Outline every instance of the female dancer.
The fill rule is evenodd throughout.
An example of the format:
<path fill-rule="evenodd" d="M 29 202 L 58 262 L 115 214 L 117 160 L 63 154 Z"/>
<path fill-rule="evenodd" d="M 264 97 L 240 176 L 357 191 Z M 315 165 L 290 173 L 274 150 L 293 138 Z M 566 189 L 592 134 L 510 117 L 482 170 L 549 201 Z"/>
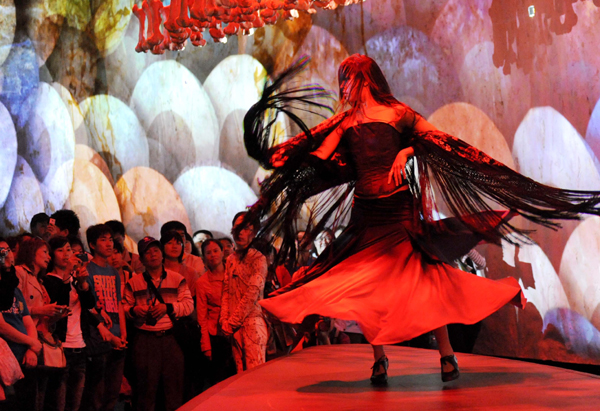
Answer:
<path fill-rule="evenodd" d="M 451 267 L 449 263 L 467 252 L 481 240 L 529 241 L 525 233 L 510 225 L 508 216 L 516 213 L 545 226 L 555 226 L 551 219 L 575 219 L 581 213 L 599 214 L 600 193 L 561 190 L 541 185 L 513 171 L 460 140 L 439 131 L 409 107 L 395 99 L 379 67 L 369 56 L 352 55 L 339 68 L 340 102 L 351 107 L 310 130 L 287 108 L 295 102 L 325 107 L 309 99 L 326 97 L 324 90 L 314 87 L 285 91 L 273 96 L 274 90 L 306 64 L 303 60 L 266 88 L 262 98 L 245 117 L 245 143 L 249 154 L 274 173 L 262 184 L 260 200 L 251 209 L 250 216 L 265 216 L 273 204 L 278 207 L 265 221 L 260 234 L 267 235 L 273 230 L 283 236 L 282 259 L 293 253 L 294 220 L 307 197 L 347 182 L 347 188 L 330 191 L 319 210 L 320 220 L 310 223 L 305 235 L 309 242 L 343 206 L 352 189 L 354 196 L 350 224 L 303 276 L 280 290 L 277 296 L 260 302 L 263 307 L 283 321 L 298 323 L 311 314 L 358 321 L 367 339 L 373 346 L 375 360 L 371 382 L 386 383 L 388 362 L 382 345 L 400 342 L 433 330 L 438 341 L 442 368 L 442 381 L 457 379 L 460 372 L 447 334 L 446 323 L 476 323 L 509 302 L 523 308 L 525 301 L 517 281 L 512 278 L 496 281 L 470 275 Z M 273 109 L 287 112 L 304 132 L 284 143 L 271 148 L 270 127 L 274 121 L 272 117 L 262 118 Z M 436 208 L 432 195 L 433 183 L 455 217 L 440 221 L 433 218 Z M 486 197 L 504 206 L 511 212 L 494 212 L 487 203 Z"/>

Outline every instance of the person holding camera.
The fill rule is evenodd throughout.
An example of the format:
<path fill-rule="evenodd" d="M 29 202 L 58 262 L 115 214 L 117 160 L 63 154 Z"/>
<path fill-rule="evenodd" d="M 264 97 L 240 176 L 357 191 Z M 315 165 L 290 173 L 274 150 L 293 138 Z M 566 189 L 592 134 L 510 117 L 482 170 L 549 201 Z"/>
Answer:
<path fill-rule="evenodd" d="M 96 327 L 90 327 L 90 334 L 86 344 L 86 352 L 88 357 L 85 386 L 82 402 L 82 410 L 104 411 L 113 411 L 118 400 L 123 375 L 125 360 L 125 350 L 127 346 L 127 336 L 124 311 L 121 301 L 121 287 L 119 273 L 107 262 L 114 252 L 113 233 L 109 227 L 103 224 L 99 224 L 89 227 L 86 231 L 86 236 L 93 258 L 87 266 L 91 288 L 96 300 L 96 306 L 95 310 L 99 315 L 100 324 Z M 81 254 L 82 259 L 86 259 L 85 254 Z"/>
<path fill-rule="evenodd" d="M 63 236 L 58 236 L 50 239 L 49 243 L 52 260 L 45 282 L 45 286 L 51 301 L 65 307 L 69 316 L 60 319 L 56 324 L 55 335 L 61 340 L 66 360 L 66 368 L 60 379 L 50 382 L 56 390 L 58 410 L 73 411 L 79 410 L 85 382 L 86 362 L 85 341 L 89 334 L 89 322 L 94 326 L 98 326 L 99 322 L 95 317 L 86 313 L 90 309 L 95 308 L 96 300 L 89 283 L 89 275 L 86 267 L 88 263 L 81 260 L 86 259 L 87 254 L 76 256 L 72 251 L 68 238 Z"/>
<path fill-rule="evenodd" d="M 136 375 L 136 401 L 138 410 L 154 410 L 157 392 L 161 378 L 164 389 L 165 405 L 167 411 L 174 410 L 182 405 L 184 377 L 184 360 L 183 353 L 174 336 L 173 329 L 176 320 L 192 313 L 194 306 L 190 291 L 184 277 L 176 272 L 164 268 L 162 246 L 159 241 L 151 237 L 146 237 L 138 242 L 138 251 L 145 268 L 144 273 L 134 275 L 126 285 L 123 302 L 126 315 L 133 320 L 136 328 L 136 335 L 133 344 L 133 358 Z"/>

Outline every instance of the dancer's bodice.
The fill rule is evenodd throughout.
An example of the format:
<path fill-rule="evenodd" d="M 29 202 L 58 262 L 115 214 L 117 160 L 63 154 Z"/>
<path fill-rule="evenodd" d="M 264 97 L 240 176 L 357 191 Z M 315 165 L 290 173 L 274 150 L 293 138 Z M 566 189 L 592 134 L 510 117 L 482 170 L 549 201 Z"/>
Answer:
<path fill-rule="evenodd" d="M 355 188 L 355 195 L 370 198 L 387 196 L 399 190 L 401 186 L 397 186 L 394 182 L 388 183 L 389 173 L 399 151 L 408 146 L 407 138 L 404 133 L 398 132 L 392 125 L 382 122 L 369 122 L 350 127 L 346 130 L 344 137 L 348 144 L 356 172 L 357 180 Z"/>

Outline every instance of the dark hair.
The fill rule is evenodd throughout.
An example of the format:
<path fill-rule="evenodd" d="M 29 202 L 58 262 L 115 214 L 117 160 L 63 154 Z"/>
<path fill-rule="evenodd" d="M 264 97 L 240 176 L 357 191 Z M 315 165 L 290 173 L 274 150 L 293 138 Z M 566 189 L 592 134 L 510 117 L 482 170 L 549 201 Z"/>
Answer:
<path fill-rule="evenodd" d="M 49 248 L 48 244 L 42 239 L 38 237 L 32 237 L 28 239 L 21 242 L 19 246 L 19 250 L 16 258 L 15 265 L 24 265 L 33 270 L 34 266 L 33 265 L 35 259 L 35 255 L 38 250 L 44 246 Z"/>
<path fill-rule="evenodd" d="M 251 225 L 256 232 L 260 229 L 260 222 L 257 218 L 252 215 L 251 217 L 248 217 L 248 211 L 241 211 L 236 214 L 232 220 L 232 229 L 235 224 L 235 222 L 240 216 L 244 216 L 244 220 L 245 224 L 243 225 Z M 245 221 L 248 220 L 250 221 Z"/>
<path fill-rule="evenodd" d="M 86 231 L 86 236 L 89 247 L 90 245 L 90 250 L 93 256 L 96 253 L 94 248 L 97 240 L 102 236 L 108 234 L 112 237 L 113 233 L 111 229 L 105 224 L 98 224 L 89 227 Z"/>
<path fill-rule="evenodd" d="M 180 243 L 182 249 L 180 254 L 178 257 L 178 261 L 181 262 L 183 258 L 184 250 L 185 246 L 183 238 L 180 235 L 177 231 L 173 230 L 167 232 L 163 235 L 161 235 L 160 242 L 163 247 L 162 248 L 164 251 L 164 247 L 170 240 L 175 239 Z M 163 258 L 165 257 L 164 252 L 163 250 Z"/>
<path fill-rule="evenodd" d="M 369 90 L 374 99 L 380 104 L 391 106 L 395 104 L 399 104 L 399 102 L 392 94 L 388 83 L 381 69 L 373 59 L 367 56 L 358 54 L 353 54 L 341 63 L 338 71 L 339 91 L 339 100 L 342 105 L 347 101 L 349 96 L 345 93 L 344 88 L 348 86 L 348 82 L 352 81 L 350 93 L 354 93 L 359 92 L 365 84 L 369 87 Z"/>
<path fill-rule="evenodd" d="M 231 238 L 227 237 L 223 237 L 218 239 L 216 239 L 220 242 L 224 240 L 228 242 L 232 245 L 234 244 L 233 240 Z"/>
<path fill-rule="evenodd" d="M 63 247 L 67 244 L 71 245 L 67 237 L 63 236 L 55 236 L 48 241 L 49 248 L 51 253 L 52 253 L 58 249 Z"/>
<path fill-rule="evenodd" d="M 188 232 L 185 233 L 186 241 L 190 242 L 191 246 L 192 249 L 191 254 L 198 257 L 201 257 L 201 255 L 200 251 L 193 241 L 193 239 Z"/>
<path fill-rule="evenodd" d="M 204 255 L 205 253 L 205 249 L 209 244 L 213 243 L 217 244 L 222 251 L 223 251 L 223 247 L 219 240 L 211 239 L 206 239 L 201 245 L 202 254 Z"/>
<path fill-rule="evenodd" d="M 122 244 L 118 242 L 114 241 L 113 243 L 114 247 L 114 251 L 115 250 L 120 254 L 122 254 L 124 252 L 124 248 Z"/>
<path fill-rule="evenodd" d="M 168 231 L 177 230 L 177 231 L 182 230 L 186 233 L 187 233 L 187 229 L 185 225 L 181 222 L 180 221 L 172 220 L 162 225 L 160 232 L 161 236 L 165 235 Z"/>
<path fill-rule="evenodd" d="M 54 253 L 57 249 L 61 248 L 70 243 L 67 237 L 63 236 L 53 236 L 48 242 L 51 259 L 46 271 L 51 273 L 54 269 L 54 260 L 55 258 Z"/>
<path fill-rule="evenodd" d="M 203 230 L 198 230 L 195 232 L 194 232 L 192 237 L 194 237 L 199 234 L 205 234 L 209 236 L 212 240 L 214 237 L 214 236 L 212 232 L 208 230 L 205 230 L 201 229 Z"/>
<path fill-rule="evenodd" d="M 74 245 L 78 245 L 83 249 L 81 250 L 85 251 L 85 248 L 82 241 L 77 237 L 75 236 L 71 236 L 71 235 L 67 237 L 69 242 L 72 248 Z"/>
<path fill-rule="evenodd" d="M 11 237 L 7 237 L 5 240 L 11 249 L 12 250 L 17 247 L 17 246 L 19 243 L 19 237 L 17 236 L 9 236 Z"/>
<path fill-rule="evenodd" d="M 121 222 L 117 220 L 111 220 L 104 223 L 106 225 L 112 230 L 113 234 L 120 234 L 125 237 L 125 228 L 122 222 Z"/>
<path fill-rule="evenodd" d="M 40 223 L 45 223 L 46 225 L 49 221 L 50 217 L 45 213 L 38 213 L 33 216 L 30 222 L 30 231 L 33 232 L 36 225 Z"/>
<path fill-rule="evenodd" d="M 62 209 L 64 210 L 59 210 L 52 214 L 51 218 L 55 219 L 55 225 L 61 230 L 68 230 L 68 235 L 78 235 L 80 228 L 80 222 L 78 217 L 76 213 L 72 210 Z"/>

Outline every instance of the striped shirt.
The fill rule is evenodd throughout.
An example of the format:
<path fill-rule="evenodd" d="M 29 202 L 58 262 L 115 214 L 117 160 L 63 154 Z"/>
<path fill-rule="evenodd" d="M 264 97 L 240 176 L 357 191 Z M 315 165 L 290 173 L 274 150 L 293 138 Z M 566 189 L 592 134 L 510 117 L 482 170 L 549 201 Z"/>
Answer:
<path fill-rule="evenodd" d="M 128 282 L 125 287 L 125 291 L 123 299 L 123 304 L 126 315 L 134 320 L 134 325 L 138 328 L 149 331 L 161 331 L 170 329 L 174 326 L 168 314 L 161 317 L 155 325 L 151 326 L 145 323 L 146 318 L 132 317 L 130 310 L 132 307 L 145 305 L 150 306 L 155 299 L 153 292 L 148 289 L 148 285 L 143 274 L 135 274 Z M 191 314 L 194 308 L 193 300 L 185 278 L 181 275 L 173 271 L 165 269 L 160 279 L 152 281 L 166 304 L 173 304 L 173 315 L 177 318 L 183 317 Z M 159 304 L 158 299 L 154 304 Z"/>

